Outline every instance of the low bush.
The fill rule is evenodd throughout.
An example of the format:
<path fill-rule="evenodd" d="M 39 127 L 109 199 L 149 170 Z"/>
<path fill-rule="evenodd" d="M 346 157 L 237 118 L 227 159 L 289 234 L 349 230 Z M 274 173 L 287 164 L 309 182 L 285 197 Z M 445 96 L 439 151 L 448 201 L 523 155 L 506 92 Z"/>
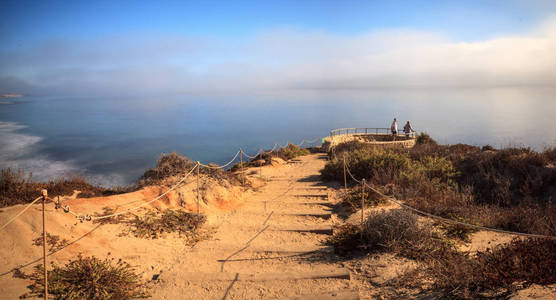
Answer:
<path fill-rule="evenodd" d="M 328 244 L 334 247 L 334 252 L 340 255 L 347 255 L 355 251 L 361 250 L 363 245 L 361 238 L 361 228 L 362 227 L 348 223 L 335 227 L 333 235 L 327 240 L 327 244 Z"/>
<path fill-rule="evenodd" d="M 549 148 L 544 151 L 543 154 L 547 159 L 549 161 L 554 165 L 555 163 L 556 165 L 556 147 L 551 147 L 553 148 Z"/>
<path fill-rule="evenodd" d="M 159 184 L 170 177 L 187 174 L 193 167 L 197 164 L 185 157 L 179 155 L 175 152 L 173 152 L 169 154 L 162 154 L 157 163 L 156 167 L 152 169 L 145 171 L 143 175 L 140 179 L 140 185 L 143 186 Z"/>
<path fill-rule="evenodd" d="M 459 183 L 463 185 L 472 186 L 474 190 L 478 204 L 495 204 L 501 206 L 515 205 L 525 201 L 533 201 L 539 203 L 547 203 L 552 187 L 556 185 L 556 169 L 547 167 L 549 159 L 545 154 L 535 152 L 527 148 L 509 148 L 503 150 L 479 152 L 467 156 L 459 165 L 460 174 Z"/>
<path fill-rule="evenodd" d="M 134 268 L 127 263 L 121 260 L 116 261 L 112 258 L 107 258 L 103 260 L 94 257 L 82 257 L 80 254 L 76 259 L 69 262 L 64 266 L 60 266 L 53 264 L 48 272 L 48 290 L 50 295 L 57 299 L 122 299 L 145 298 L 149 297 L 148 290 L 146 284 L 136 272 Z M 43 297 L 44 289 L 44 270 L 42 265 L 38 265 L 32 274 L 24 276 L 34 282 L 29 286 L 31 293 L 22 296 L 22 298 L 31 297 Z"/>
<path fill-rule="evenodd" d="M 164 184 L 172 183 L 171 181 L 177 177 L 186 175 L 197 163 L 174 152 L 167 154 L 162 154 L 157 163 L 156 167 L 145 171 L 141 178 L 139 180 L 139 186 L 144 186 Z M 225 180 L 233 184 L 240 184 L 239 178 L 235 175 L 219 168 L 209 168 L 201 167 L 199 171 L 200 173 L 220 181 L 224 181 Z M 216 166 L 211 164 L 208 166 Z"/>
<path fill-rule="evenodd" d="M 169 233 L 178 233 L 180 237 L 184 237 L 187 245 L 193 245 L 202 240 L 208 238 L 209 232 L 200 229 L 206 221 L 206 217 L 203 215 L 198 216 L 195 214 L 179 210 L 172 210 L 168 209 L 161 213 L 153 211 L 148 213 L 143 216 L 137 216 L 133 219 L 126 222 L 130 227 L 130 232 L 137 237 L 154 239 L 159 238 Z"/>
<path fill-rule="evenodd" d="M 453 257 L 449 259 L 439 259 L 433 264 L 428 264 L 422 272 L 434 281 L 433 288 L 444 292 L 446 297 L 451 298 L 469 299 L 484 298 L 504 298 L 517 289 L 526 287 L 532 284 L 551 284 L 556 283 L 556 241 L 547 239 L 515 239 L 507 244 L 497 246 L 492 249 L 477 253 L 476 257 L 469 257 L 462 254 L 458 257 Z M 406 276 L 407 284 L 417 279 Z"/>
<path fill-rule="evenodd" d="M 448 243 L 428 228 L 419 224 L 415 215 L 403 210 L 393 210 L 385 211 L 372 212 L 367 218 L 362 229 L 358 226 L 349 224 L 339 227 L 335 230 L 334 234 L 327 242 L 334 247 L 337 254 L 345 255 L 354 251 L 359 251 L 363 249 L 370 252 L 378 252 L 383 251 L 392 252 L 405 257 L 422 260 L 428 260 L 433 255 L 438 257 L 452 255 L 451 253 L 455 251 Z"/>
<path fill-rule="evenodd" d="M 27 177 L 23 170 L 14 171 L 9 169 L 2 169 L 0 173 L 0 207 L 28 203 L 41 196 L 41 189 L 47 189 L 49 197 L 53 198 L 57 196 L 65 196 L 72 195 L 75 190 L 81 191 L 82 196 L 93 197 L 104 196 L 129 192 L 135 190 L 135 186 L 131 185 L 126 187 L 117 186 L 119 187 L 107 188 L 101 187 L 90 184 L 85 177 L 74 175 L 70 179 L 62 178 L 45 182 L 40 182 L 34 181 L 30 173 Z"/>
<path fill-rule="evenodd" d="M 430 137 L 427 133 L 423 132 L 416 137 L 416 144 L 420 145 L 427 144 L 433 144 L 433 145 L 437 144 L 435 140 Z"/>
<path fill-rule="evenodd" d="M 351 214 L 357 211 L 362 208 L 362 202 L 361 200 L 363 196 L 363 201 L 366 207 L 372 206 L 376 206 L 386 202 L 383 198 L 367 188 L 362 195 L 362 190 L 360 185 L 357 185 L 341 195 L 341 200 L 338 204 L 338 206 L 343 208 L 344 213 Z"/>
<path fill-rule="evenodd" d="M 445 217 L 468 220 L 474 224 L 522 232 L 550 235 L 556 234 L 555 209 L 551 207 L 556 184 L 556 168 L 551 165 L 551 150 L 539 153 L 526 148 L 495 150 L 487 149 L 483 151 L 478 147 L 460 144 L 452 145 L 439 145 L 432 143 L 419 144 L 410 149 L 395 147 L 381 147 L 355 142 L 341 144 L 329 153 L 329 161 L 321 172 L 323 179 L 328 180 L 344 181 L 344 157 L 348 168 L 356 179 L 365 178 L 371 184 L 414 207 L 427 212 Z M 467 238 L 463 228 L 449 228 L 454 237 Z M 348 173 L 347 178 L 349 183 L 354 183 Z"/>
<path fill-rule="evenodd" d="M 285 147 L 274 151 L 261 153 L 257 154 L 254 158 L 248 161 L 244 161 L 243 165 L 240 163 L 234 164 L 230 171 L 236 171 L 242 168 L 247 167 L 257 167 L 263 165 L 267 165 L 271 164 L 273 157 L 277 157 L 282 159 L 286 161 L 297 157 L 311 154 L 310 149 L 300 147 L 293 144 L 289 144 Z"/>
<path fill-rule="evenodd" d="M 292 144 L 288 144 L 286 147 L 282 148 L 277 151 L 276 156 L 277 156 L 285 160 L 289 160 L 299 156 L 309 155 L 310 153 L 309 149 L 302 148 L 296 145 Z"/>

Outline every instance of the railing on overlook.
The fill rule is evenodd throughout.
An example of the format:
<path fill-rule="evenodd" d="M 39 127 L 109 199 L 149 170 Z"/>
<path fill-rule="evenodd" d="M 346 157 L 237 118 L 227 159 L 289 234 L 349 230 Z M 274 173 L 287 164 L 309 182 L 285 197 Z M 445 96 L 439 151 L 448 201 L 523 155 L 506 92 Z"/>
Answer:
<path fill-rule="evenodd" d="M 390 135 L 391 133 L 390 128 L 338 128 L 340 129 L 335 129 L 330 131 L 330 135 L 331 137 L 341 135 L 354 134 L 383 135 Z M 410 137 L 415 137 L 416 132 L 414 131 L 410 133 L 409 134 Z M 399 130 L 398 133 L 400 135 L 404 135 L 403 130 Z"/>

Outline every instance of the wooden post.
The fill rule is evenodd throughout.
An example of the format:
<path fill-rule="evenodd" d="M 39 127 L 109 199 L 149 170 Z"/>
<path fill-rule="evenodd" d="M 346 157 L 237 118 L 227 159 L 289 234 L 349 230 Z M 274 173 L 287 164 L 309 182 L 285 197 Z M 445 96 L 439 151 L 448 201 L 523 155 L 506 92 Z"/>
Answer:
<path fill-rule="evenodd" d="M 243 166 L 243 162 L 242 158 L 243 154 L 241 147 L 239 150 L 240 154 L 240 171 L 242 183 L 242 188 L 244 185 L 244 181 Z"/>
<path fill-rule="evenodd" d="M 201 162 L 197 161 L 197 200 L 197 216 L 199 220 L 200 218 L 200 163 Z"/>
<path fill-rule="evenodd" d="M 363 233 L 364 215 L 364 201 L 365 183 L 365 179 L 362 179 L 361 184 L 361 225 L 360 238 L 362 242 L 363 240 Z"/>
<path fill-rule="evenodd" d="M 347 182 L 346 171 L 346 167 L 345 154 L 343 154 L 343 163 L 344 179 L 344 185 L 346 191 L 347 189 Z"/>
<path fill-rule="evenodd" d="M 46 248 L 47 250 L 46 228 L 46 221 L 45 208 L 47 196 L 47 191 L 48 190 L 44 189 L 41 191 L 42 195 L 42 214 L 43 236 L 43 255 L 44 277 L 44 299 L 48 299 L 48 289 L 47 268 L 47 253 Z"/>
<path fill-rule="evenodd" d="M 259 167 L 259 173 L 261 180 L 262 178 L 262 163 Z M 259 152 L 260 154 L 260 159 L 263 159 L 262 153 L 263 155 L 264 151 L 262 148 L 261 148 Z"/>

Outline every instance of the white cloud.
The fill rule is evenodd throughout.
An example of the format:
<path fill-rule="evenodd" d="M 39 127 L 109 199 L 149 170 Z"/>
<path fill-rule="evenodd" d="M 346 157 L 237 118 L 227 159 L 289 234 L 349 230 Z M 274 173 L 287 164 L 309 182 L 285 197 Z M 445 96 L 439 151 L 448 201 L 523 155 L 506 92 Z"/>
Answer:
<path fill-rule="evenodd" d="M 245 41 L 232 41 L 171 36 L 108 38 L 91 41 L 76 41 L 50 42 L 16 53 L 0 53 L 0 77 L 22 79 L 52 93 L 166 93 L 186 92 L 207 93 L 240 93 L 267 90 L 280 91 L 306 89 L 348 89 L 422 87 L 481 87 L 504 86 L 556 86 L 556 18 L 542 24 L 527 34 L 515 36 L 503 36 L 488 40 L 468 43 L 458 42 L 436 33 L 402 29 L 377 31 L 357 35 L 341 36 L 319 31 L 306 31 L 298 29 L 275 30 L 263 32 Z"/>

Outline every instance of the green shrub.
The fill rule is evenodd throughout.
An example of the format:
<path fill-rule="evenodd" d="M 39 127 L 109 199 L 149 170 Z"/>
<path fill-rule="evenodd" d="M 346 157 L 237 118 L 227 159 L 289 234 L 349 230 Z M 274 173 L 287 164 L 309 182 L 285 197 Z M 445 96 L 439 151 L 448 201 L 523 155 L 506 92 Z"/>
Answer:
<path fill-rule="evenodd" d="M 431 138 L 427 133 L 423 132 L 416 137 L 416 144 L 420 145 L 427 144 L 431 144 L 435 145 L 437 144 L 436 141 Z"/>
<path fill-rule="evenodd" d="M 296 145 L 292 144 L 288 144 L 288 146 L 280 149 L 278 150 L 276 155 L 279 157 L 283 158 L 285 160 L 289 160 L 299 156 L 309 155 L 310 153 L 309 149 L 302 148 Z"/>
<path fill-rule="evenodd" d="M 474 153 L 465 158 L 459 165 L 460 176 L 459 181 L 460 185 L 472 186 L 479 204 L 516 205 L 525 200 L 540 203 L 546 203 L 552 187 L 556 185 L 556 169 L 547 167 L 549 161 L 546 156 L 526 148 L 511 148 L 490 152 L 492 151 Z"/>
<path fill-rule="evenodd" d="M 342 200 L 337 204 L 344 209 L 346 214 L 351 214 L 361 209 L 361 201 L 362 195 L 361 184 L 347 190 L 347 192 L 342 195 Z M 372 207 L 386 202 L 383 198 L 367 188 L 366 188 L 363 194 L 363 201 L 366 207 Z"/>

